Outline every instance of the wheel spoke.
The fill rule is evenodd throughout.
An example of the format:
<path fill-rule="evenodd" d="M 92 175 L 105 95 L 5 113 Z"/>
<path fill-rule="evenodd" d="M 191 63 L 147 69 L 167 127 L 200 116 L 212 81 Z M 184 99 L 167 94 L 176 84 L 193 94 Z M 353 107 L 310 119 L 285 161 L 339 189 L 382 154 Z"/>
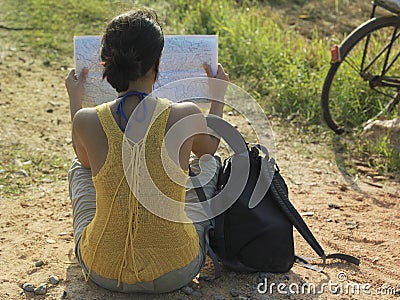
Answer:
<path fill-rule="evenodd" d="M 364 122 L 378 114 L 382 114 L 384 110 L 389 110 L 399 102 L 400 78 L 400 65 L 399 61 L 400 53 L 400 17 L 390 16 L 371 19 L 349 35 L 340 47 L 342 51 L 342 61 L 332 65 L 325 80 L 321 100 L 325 120 L 330 128 L 339 133 L 344 129 L 350 131 L 356 128 L 360 130 Z"/>

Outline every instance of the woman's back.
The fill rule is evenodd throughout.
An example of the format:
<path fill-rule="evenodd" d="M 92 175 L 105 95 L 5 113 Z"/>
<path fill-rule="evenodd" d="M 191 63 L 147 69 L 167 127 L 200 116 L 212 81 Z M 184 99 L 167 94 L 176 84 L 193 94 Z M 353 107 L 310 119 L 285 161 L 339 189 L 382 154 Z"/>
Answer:
<path fill-rule="evenodd" d="M 123 133 L 119 128 L 108 103 L 97 107 L 97 111 L 100 121 L 108 142 L 108 152 L 106 161 L 97 174 L 92 178 L 96 189 L 96 214 L 94 219 L 87 227 L 83 233 L 80 246 L 82 258 L 88 268 L 97 274 L 131 284 L 141 281 L 150 281 L 166 273 L 186 265 L 198 255 L 198 238 L 192 223 L 182 224 L 170 221 L 155 215 L 145 208 L 142 203 L 162 205 L 163 195 L 167 195 L 175 201 L 184 202 L 186 174 L 170 161 L 169 169 L 174 168 L 181 176 L 181 182 L 177 183 L 171 180 L 164 170 L 166 162 L 162 160 L 161 152 L 166 150 L 163 144 L 165 130 L 170 111 L 171 103 L 165 100 L 158 99 L 154 115 L 162 112 L 154 121 L 145 138 L 133 144 L 129 150 L 132 155 L 132 166 L 124 170 L 122 158 Z M 184 215 L 184 210 L 174 213 Z M 126 172 L 131 172 L 130 176 L 126 176 Z M 127 182 L 126 177 L 130 178 L 130 183 Z"/>

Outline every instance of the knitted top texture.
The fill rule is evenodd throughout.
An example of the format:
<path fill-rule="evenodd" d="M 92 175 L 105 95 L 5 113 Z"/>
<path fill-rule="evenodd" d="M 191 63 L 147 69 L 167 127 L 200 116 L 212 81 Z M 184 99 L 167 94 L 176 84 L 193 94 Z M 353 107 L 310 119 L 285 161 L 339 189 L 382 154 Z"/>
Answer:
<path fill-rule="evenodd" d="M 167 273 L 184 267 L 197 257 L 199 250 L 198 236 L 193 224 L 170 221 L 155 215 L 145 208 L 141 203 L 147 202 L 162 206 L 166 201 L 162 194 L 176 201 L 185 202 L 185 189 L 184 185 L 187 175 L 169 159 L 165 159 L 166 150 L 163 143 L 166 124 L 170 112 L 171 102 L 163 99 L 157 99 L 152 125 L 141 142 L 134 144 L 131 150 L 132 164 L 131 168 L 133 176 L 128 181 L 124 171 L 122 150 L 124 143 L 124 135 L 117 124 L 107 103 L 101 105 L 97 107 L 98 116 L 108 140 L 108 153 L 105 163 L 93 180 L 96 191 L 96 213 L 94 219 L 84 230 L 80 243 L 80 248 L 83 261 L 88 269 L 103 277 L 117 280 L 129 284 L 140 282 L 151 281 Z M 171 179 L 165 170 L 167 164 L 167 169 L 175 170 L 181 179 L 179 183 Z M 186 213 L 182 209 L 175 213 L 182 216 Z M 151 178 L 142 175 L 147 173 Z M 142 173 L 144 167 L 147 171 Z M 137 200 L 138 194 L 141 201 Z"/>

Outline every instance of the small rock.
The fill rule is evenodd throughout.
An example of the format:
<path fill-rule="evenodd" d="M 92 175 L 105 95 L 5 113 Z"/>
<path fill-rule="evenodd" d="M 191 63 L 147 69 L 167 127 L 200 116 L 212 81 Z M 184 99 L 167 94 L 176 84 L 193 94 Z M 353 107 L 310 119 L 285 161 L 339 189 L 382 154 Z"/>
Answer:
<path fill-rule="evenodd" d="M 38 287 L 34 289 L 34 293 L 37 295 L 45 295 L 47 292 L 47 287 L 46 283 L 41 283 Z"/>
<path fill-rule="evenodd" d="M 24 283 L 22 288 L 23 288 L 24 291 L 29 292 L 34 292 L 34 288 L 33 284 L 29 283 Z"/>
<path fill-rule="evenodd" d="M 351 230 L 357 228 L 359 224 L 356 222 L 346 222 L 346 226 L 348 230 L 349 229 Z"/>
<path fill-rule="evenodd" d="M 40 260 L 35 263 L 35 267 L 40 267 L 44 265 L 44 262 L 41 260 Z"/>
<path fill-rule="evenodd" d="M 57 276 L 53 275 L 51 275 L 49 279 L 49 282 L 54 285 L 57 285 L 59 282 L 59 278 Z"/>
<path fill-rule="evenodd" d="M 195 291 L 191 294 L 191 298 L 192 297 L 196 299 L 201 299 L 202 297 L 202 293 L 199 291 Z"/>
<path fill-rule="evenodd" d="M 239 291 L 237 289 L 233 288 L 231 288 L 230 291 L 230 295 L 233 297 L 238 297 L 239 295 Z"/>
<path fill-rule="evenodd" d="M 212 299 L 215 300 L 224 300 L 224 296 L 220 295 L 214 295 Z"/>
<path fill-rule="evenodd" d="M 48 104 L 54 107 L 56 107 L 60 106 L 60 103 L 57 103 L 52 101 L 48 101 Z"/>
<path fill-rule="evenodd" d="M 290 280 L 290 276 L 286 275 L 283 276 L 285 281 L 289 281 Z"/>
<path fill-rule="evenodd" d="M 313 216 L 314 214 L 314 212 L 310 211 L 306 211 L 308 212 L 302 212 L 301 215 L 304 216 Z"/>
<path fill-rule="evenodd" d="M 29 175 L 25 170 L 21 169 L 18 171 L 18 174 L 23 175 L 25 177 L 29 177 Z"/>
<path fill-rule="evenodd" d="M 210 275 L 206 274 L 201 274 L 198 279 L 201 280 L 208 281 L 212 281 L 213 279 Z"/>
<path fill-rule="evenodd" d="M 336 204 L 332 203 L 328 204 L 328 207 L 332 209 L 340 209 L 340 206 Z"/>
<path fill-rule="evenodd" d="M 46 242 L 50 244 L 54 244 L 57 242 L 55 240 L 51 239 L 47 239 Z"/>
<path fill-rule="evenodd" d="M 191 295 L 193 292 L 194 291 L 193 288 L 189 287 L 190 286 L 186 286 L 182 288 L 181 289 L 181 290 L 184 294 L 189 295 Z"/>
<path fill-rule="evenodd" d="M 66 299 L 68 295 L 66 291 L 64 289 L 62 296 L 61 297 L 62 299 Z"/>
<path fill-rule="evenodd" d="M 399 131 L 400 133 L 400 118 L 389 120 L 375 120 L 367 123 L 364 127 L 363 131 L 362 136 L 367 139 L 373 143 L 380 140 L 383 136 L 387 136 L 387 137 L 390 142 L 390 144 L 396 147 L 400 146 Z"/>
<path fill-rule="evenodd" d="M 259 279 L 263 280 L 265 279 L 269 279 L 273 277 L 274 275 L 273 273 L 265 272 L 260 272 L 259 275 Z"/>

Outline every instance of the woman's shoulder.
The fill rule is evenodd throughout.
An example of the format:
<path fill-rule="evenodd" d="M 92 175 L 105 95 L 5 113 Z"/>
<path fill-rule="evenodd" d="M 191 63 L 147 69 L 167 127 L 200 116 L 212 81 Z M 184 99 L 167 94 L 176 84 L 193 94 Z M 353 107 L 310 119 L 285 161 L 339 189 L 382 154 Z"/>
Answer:
<path fill-rule="evenodd" d="M 190 115 L 202 113 L 199 107 L 195 104 L 191 102 L 179 102 L 177 103 L 172 103 L 171 105 L 170 116 L 177 120 L 178 120 Z"/>
<path fill-rule="evenodd" d="M 78 111 L 75 115 L 73 119 L 73 122 L 84 123 L 91 123 L 89 122 L 93 121 L 94 117 L 97 117 L 97 111 L 96 107 L 90 107 L 86 108 L 83 108 Z"/>
<path fill-rule="evenodd" d="M 89 108 L 83 108 L 78 111 L 75 115 L 73 119 L 73 128 L 78 131 L 81 132 L 87 132 L 92 130 L 100 125 L 99 120 L 96 107 L 91 107 Z"/>

